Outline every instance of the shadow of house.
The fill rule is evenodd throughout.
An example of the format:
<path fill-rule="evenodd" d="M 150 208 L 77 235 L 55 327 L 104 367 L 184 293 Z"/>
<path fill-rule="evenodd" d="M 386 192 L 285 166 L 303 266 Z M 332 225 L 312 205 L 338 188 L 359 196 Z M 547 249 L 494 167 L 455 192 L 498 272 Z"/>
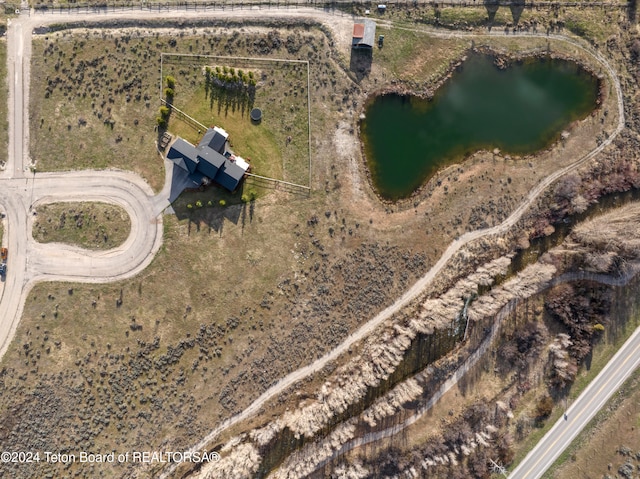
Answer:
<path fill-rule="evenodd" d="M 372 63 L 372 49 L 354 49 L 351 50 L 350 64 L 349 69 L 355 76 L 357 81 L 359 82 L 370 74 Z"/>
<path fill-rule="evenodd" d="M 169 194 L 169 203 L 173 204 L 184 190 L 188 189 L 199 188 L 200 183 L 195 182 L 186 171 L 181 168 L 177 168 L 173 165 L 171 183 Z"/>
<path fill-rule="evenodd" d="M 241 204 L 231 205 L 224 207 L 206 207 L 190 210 L 181 209 L 176 211 L 176 217 L 180 220 L 189 219 L 189 229 L 194 228 L 199 231 L 203 225 L 208 228 L 209 232 L 213 231 L 221 235 L 223 230 L 224 221 L 227 220 L 231 222 L 235 225 L 239 223 L 247 204 Z"/>

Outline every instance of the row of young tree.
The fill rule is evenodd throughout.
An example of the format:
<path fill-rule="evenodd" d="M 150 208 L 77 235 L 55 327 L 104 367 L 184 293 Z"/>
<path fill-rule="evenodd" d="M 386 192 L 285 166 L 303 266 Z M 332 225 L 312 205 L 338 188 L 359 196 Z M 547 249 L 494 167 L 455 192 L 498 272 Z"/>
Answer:
<path fill-rule="evenodd" d="M 236 68 L 224 66 L 216 66 L 214 69 L 208 66 L 205 68 L 206 84 L 209 85 L 215 80 L 225 85 L 234 84 L 249 87 L 255 87 L 257 83 L 253 72 L 251 71 L 245 72 L 241 69 L 236 70 Z"/>
<path fill-rule="evenodd" d="M 246 72 L 241 69 L 236 69 L 232 67 L 223 66 L 209 67 L 208 65 L 205 69 L 205 95 L 209 100 L 210 108 L 213 108 L 215 102 L 218 102 L 218 112 L 219 114 L 224 106 L 225 115 L 230 108 L 233 111 L 239 110 L 243 113 L 252 109 L 255 101 L 255 97 L 257 82 L 254 72 L 250 71 Z"/>

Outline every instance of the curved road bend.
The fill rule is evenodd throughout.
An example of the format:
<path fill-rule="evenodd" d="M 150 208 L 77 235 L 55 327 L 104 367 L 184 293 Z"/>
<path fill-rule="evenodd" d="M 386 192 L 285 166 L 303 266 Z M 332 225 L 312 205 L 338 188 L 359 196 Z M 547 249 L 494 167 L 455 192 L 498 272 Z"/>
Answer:
<path fill-rule="evenodd" d="M 29 141 L 28 104 L 32 30 L 36 24 L 33 18 L 23 15 L 9 21 L 7 36 L 9 135 L 9 155 L 4 169 L 0 174 L 0 208 L 6 215 L 3 245 L 9 247 L 9 254 L 6 279 L 0 283 L 0 358 L 4 355 L 15 333 L 29 291 L 36 282 L 46 280 L 54 281 L 107 282 L 127 278 L 137 274 L 151 262 L 162 242 L 162 212 L 169 203 L 162 193 L 155 196 L 143 179 L 131 172 L 107 171 L 93 172 L 89 171 L 62 173 L 32 173 L 29 169 Z M 93 251 L 61 245 L 48 245 L 36 243 L 31 234 L 33 202 L 44 203 L 52 201 L 80 201 L 92 200 L 118 204 L 124 208 L 131 218 L 131 233 L 123 245 L 107 252 Z M 48 18 L 43 23 L 52 22 L 57 18 Z"/>
<path fill-rule="evenodd" d="M 175 18 L 175 11 L 150 12 L 125 10 L 105 13 L 46 14 L 34 13 L 30 16 L 23 15 L 11 20 L 8 31 L 8 69 L 10 77 L 9 110 L 10 151 L 14 153 L 0 181 L 0 204 L 8 214 L 7 243 L 14 253 L 8 267 L 16 276 L 5 284 L 0 302 L 0 357 L 4 352 L 17 324 L 27 294 L 36 276 L 54 280 L 60 272 L 55 260 L 51 263 L 41 257 L 41 248 L 34 246 L 25 219 L 28 209 L 27 200 L 16 181 L 24 175 L 28 150 L 28 113 L 28 92 L 32 28 L 36 26 L 68 21 L 122 18 Z M 436 264 L 399 299 L 347 338 L 342 344 L 319 360 L 290 374 L 266 391 L 243 412 L 223 422 L 193 448 L 201 448 L 226 428 L 255 414 L 272 397 L 301 379 L 320 370 L 370 333 L 393 314 L 414 300 L 459 249 L 471 241 L 484 236 L 502 233 L 512 227 L 543 191 L 552 183 L 565 174 L 577 168 L 598 154 L 612 142 L 625 125 L 621 89 L 615 72 L 602 56 L 589 50 L 575 40 L 553 35 L 556 40 L 571 43 L 593 56 L 608 73 L 616 91 L 619 111 L 619 122 L 617 128 L 602 144 L 572 164 L 550 175 L 533 188 L 517 209 L 501 224 L 489 229 L 467 233 L 451 244 Z M 332 14 L 312 9 L 302 8 L 291 11 L 247 11 L 181 12 L 182 18 L 267 16 L 276 17 L 311 17 L 325 22 Z M 123 278 L 136 273 L 121 272 L 120 264 L 112 274 L 101 263 L 100 270 L 105 275 L 101 278 L 71 274 L 76 281 L 106 281 L 115 276 Z M 127 210 L 132 216 L 132 224 L 152 226 L 161 233 L 161 225 L 144 218 L 135 217 L 136 211 Z M 74 271 L 80 271 L 82 267 L 78 262 L 87 260 L 87 256 L 95 258 L 100 254 L 78 251 L 74 261 Z M 28 244 L 35 257 L 29 259 L 34 268 L 27 268 L 26 251 Z M 474 34 L 438 33 L 439 36 L 455 36 L 473 38 Z M 110 185 L 110 173 L 101 173 L 102 185 Z M 505 35 L 502 31 L 474 36 L 480 37 Z M 18 194 L 9 200 L 6 193 L 10 188 Z M 531 34 L 526 35 L 511 35 L 517 37 L 548 36 Z M 148 255 L 153 255 L 154 246 L 148 245 Z M 138 267 L 145 260 L 138 257 Z M 45 270 L 48 266 L 54 268 L 53 272 Z M 42 192 L 43 197 L 54 194 Z"/>
<path fill-rule="evenodd" d="M 89 252 L 84 249 L 67 245 L 38 243 L 31 239 L 31 221 L 29 221 L 28 268 L 29 277 L 36 281 L 52 278 L 56 280 L 71 281 L 109 282 L 137 274 L 149 264 L 160 246 L 162 237 L 162 228 L 153 215 L 152 192 L 146 183 L 140 182 L 137 176 L 128 173 L 109 172 L 106 182 L 102 172 L 83 171 L 63 174 L 55 173 L 38 174 L 33 189 L 33 205 L 63 201 L 97 201 L 118 205 L 127 211 L 131 217 L 131 232 L 123 244 L 109 251 Z"/>
<path fill-rule="evenodd" d="M 40 281 L 110 282 L 130 277 L 139 273 L 151 262 L 162 243 L 162 221 L 155 213 L 151 188 L 140 178 L 132 173 L 111 171 L 106 172 L 37 173 L 35 178 L 0 179 L 0 205 L 7 215 L 4 243 L 9 247 L 9 254 L 6 278 L 0 294 L 0 355 L 4 354 L 13 336 L 22 313 L 25 299 L 33 284 Z M 91 251 L 66 245 L 36 243 L 32 237 L 33 214 L 30 205 L 56 201 L 99 201 L 119 205 L 127 212 L 131 219 L 131 231 L 125 242 L 117 248 L 107 251 Z"/>

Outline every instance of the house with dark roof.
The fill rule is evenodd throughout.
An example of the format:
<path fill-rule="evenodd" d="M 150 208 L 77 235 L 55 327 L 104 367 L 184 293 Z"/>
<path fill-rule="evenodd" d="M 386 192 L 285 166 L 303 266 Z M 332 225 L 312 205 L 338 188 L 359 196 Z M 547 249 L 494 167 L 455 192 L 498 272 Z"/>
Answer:
<path fill-rule="evenodd" d="M 376 24 L 373 20 L 365 19 L 354 24 L 352 40 L 352 48 L 367 48 L 372 49 L 375 42 L 375 36 Z"/>
<path fill-rule="evenodd" d="M 220 127 L 214 127 L 207 130 L 207 131 L 198 145 L 198 148 L 208 147 L 217 152 L 221 154 L 224 154 L 228 137 L 228 133 Z"/>
<path fill-rule="evenodd" d="M 171 147 L 168 153 L 167 158 L 173 161 L 177 165 L 191 174 L 195 172 L 198 161 L 197 160 L 198 152 L 194 146 L 181 138 L 178 138 Z"/>
<path fill-rule="evenodd" d="M 197 147 L 179 137 L 171 146 L 166 157 L 176 165 L 188 173 L 190 179 L 200 186 L 207 178 L 230 191 L 234 191 L 238 186 L 249 168 L 249 164 L 242 158 L 235 155 L 227 149 L 228 132 L 218 127 L 214 127 L 207 130 Z"/>
<path fill-rule="evenodd" d="M 231 161 L 226 161 L 222 166 L 215 178 L 214 181 L 230 191 L 234 191 L 244 175 L 246 170 L 242 169 L 239 165 Z"/>
<path fill-rule="evenodd" d="M 205 147 L 198 150 L 197 157 L 197 170 L 209 178 L 214 179 L 227 159 L 221 154 L 208 147 Z"/>

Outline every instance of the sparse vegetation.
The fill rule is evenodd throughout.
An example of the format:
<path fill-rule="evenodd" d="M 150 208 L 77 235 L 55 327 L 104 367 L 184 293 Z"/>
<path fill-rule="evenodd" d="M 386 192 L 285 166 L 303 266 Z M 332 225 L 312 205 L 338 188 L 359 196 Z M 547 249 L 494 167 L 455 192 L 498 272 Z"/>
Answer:
<path fill-rule="evenodd" d="M 34 223 L 33 230 L 34 240 L 45 243 L 54 242 L 69 244 L 91 249 L 111 249 L 123 243 L 129 235 L 131 226 L 128 214 L 118 206 L 100 203 L 55 203 L 37 206 L 37 219 Z"/>
<path fill-rule="evenodd" d="M 33 154 L 46 169 L 116 166 L 141 172 L 157 189 L 162 179 L 160 162 L 151 161 L 159 80 L 156 74 L 159 50 L 228 55 L 251 54 L 310 58 L 313 122 L 314 180 L 319 186 L 308 199 L 274 193 L 267 202 L 253 201 L 264 190 L 250 184 L 235 198 L 213 188 L 183 195 L 174 206 L 181 219 L 165 218 L 165 245 L 152 265 L 136 279 L 104 286 L 40 284 L 30 293 L 14 344 L 3 361 L 0 418 L 5 427 L 0 439 L 16 448 L 37 445 L 56 451 L 71 442 L 79 449 L 109 449 L 116 442 L 126 448 L 166 446 L 167 437 L 177 449 L 190 444 L 226 416 L 238 411 L 281 377 L 334 347 L 360 324 L 403 292 L 438 256 L 450 240 L 475 225 L 499 223 L 543 175 L 587 148 L 584 138 L 592 139 L 616 115 L 597 115 L 582 124 L 560 155 L 551 152 L 534 159 L 514 159 L 482 153 L 434 177 L 433 186 L 412 204 L 382 206 L 369 198 L 360 176 L 352 115 L 364 101 L 363 90 L 372 91 L 398 78 L 412 88 L 429 90 L 469 44 L 463 40 L 434 40 L 420 34 L 390 29 L 384 49 L 375 52 L 374 69 L 356 83 L 340 71 L 333 59 L 342 60 L 333 40 L 312 29 L 270 29 L 270 33 L 233 32 L 163 36 L 151 31 L 57 33 L 35 41 L 34 67 L 46 72 L 31 91 L 37 105 L 32 121 Z M 516 392 L 510 392 L 503 410 L 481 408 L 493 395 L 459 416 L 435 414 L 453 428 L 420 445 L 439 461 L 453 450 L 465 451 L 475 434 L 489 434 L 500 461 L 511 461 L 518 424 L 523 437 L 530 429 L 534 402 L 546 384 L 532 384 L 527 374 L 536 365 L 535 356 L 550 339 L 542 322 L 543 307 L 533 315 L 533 298 L 524 311 L 538 318 L 507 337 L 498 354 L 513 359 Z M 577 208 L 558 196 L 546 200 L 561 202 L 534 215 L 536 220 L 496 244 L 484 242 L 454 259 L 430 292 L 438 319 L 414 324 L 430 335 L 436 326 L 446 328 L 461 309 L 459 290 L 448 296 L 449 305 L 436 304 L 434 299 L 477 265 L 552 229 L 554 220 Z M 264 87 L 255 68 L 256 95 L 271 88 L 287 100 L 270 105 L 285 118 L 265 144 L 278 154 L 303 151 L 298 121 L 307 113 L 296 108 L 305 93 L 301 72 L 293 70 L 283 83 L 268 84 L 277 77 L 268 73 Z M 303 385 L 299 396 L 283 393 L 267 411 L 275 415 L 306 400 L 309 414 L 283 416 L 307 437 L 327 423 L 336 444 L 353 436 L 352 426 L 321 414 L 312 414 L 321 377 Z M 633 185 L 635 160 L 623 157 L 615 145 L 614 152 L 580 180 L 601 178 L 600 189 L 581 181 L 577 192 L 590 202 L 606 191 Z M 179 102 L 203 103 L 206 124 L 213 119 L 197 69 L 176 65 L 175 84 L 169 85 Z M 393 423 L 393 414 L 418 397 L 417 386 L 410 383 L 376 405 L 365 424 Z M 395 329 L 353 353 L 382 354 L 381 344 L 399 357 L 408 333 Z M 219 120 L 243 156 L 251 143 L 240 135 L 246 118 L 233 113 Z M 486 475 L 486 445 L 461 462 L 467 477 Z M 511 293 L 472 304 L 472 321 L 497 312 L 493 309 Z M 392 474 L 406 457 L 398 447 L 373 459 Z M 518 414 L 513 431 L 491 432 L 482 421 L 505 421 L 508 413 Z M 252 66 L 210 66 L 218 73 L 251 79 Z M 434 385 L 456 366 L 457 357 L 434 366 Z M 257 448 L 244 444 L 235 451 L 249 462 L 259 460 Z M 172 116 L 169 129 L 197 137 L 194 129 Z M 526 280 L 544 281 L 553 269 L 547 265 L 534 270 Z M 494 45 L 507 49 L 523 48 L 510 39 L 496 39 Z M 54 465 L 40 465 L 36 475 L 60 475 Z M 361 368 L 349 371 L 347 386 L 364 375 Z M 69 150 L 70 146 L 97 153 L 92 159 Z M 380 374 L 393 374 L 394 361 L 381 364 Z M 64 474 L 94 474 L 75 465 Z M 530 40 L 531 48 L 546 48 L 546 40 Z M 373 389 L 367 385 L 349 391 L 365 395 Z M 266 427 L 254 440 L 270 441 Z M 325 397 L 339 401 L 338 386 Z M 120 465 L 105 474 L 127 474 Z M 14 468 L 16 478 L 34 473 Z M 115 146 L 126 142 L 127 156 Z M 513 292 L 527 298 L 528 288 Z M 501 385 L 504 378 L 493 375 L 492 381 Z M 470 190 L 476 203 L 469 209 Z M 43 144 L 53 136 L 55 145 Z M 55 157 L 66 163 L 51 164 Z"/>

